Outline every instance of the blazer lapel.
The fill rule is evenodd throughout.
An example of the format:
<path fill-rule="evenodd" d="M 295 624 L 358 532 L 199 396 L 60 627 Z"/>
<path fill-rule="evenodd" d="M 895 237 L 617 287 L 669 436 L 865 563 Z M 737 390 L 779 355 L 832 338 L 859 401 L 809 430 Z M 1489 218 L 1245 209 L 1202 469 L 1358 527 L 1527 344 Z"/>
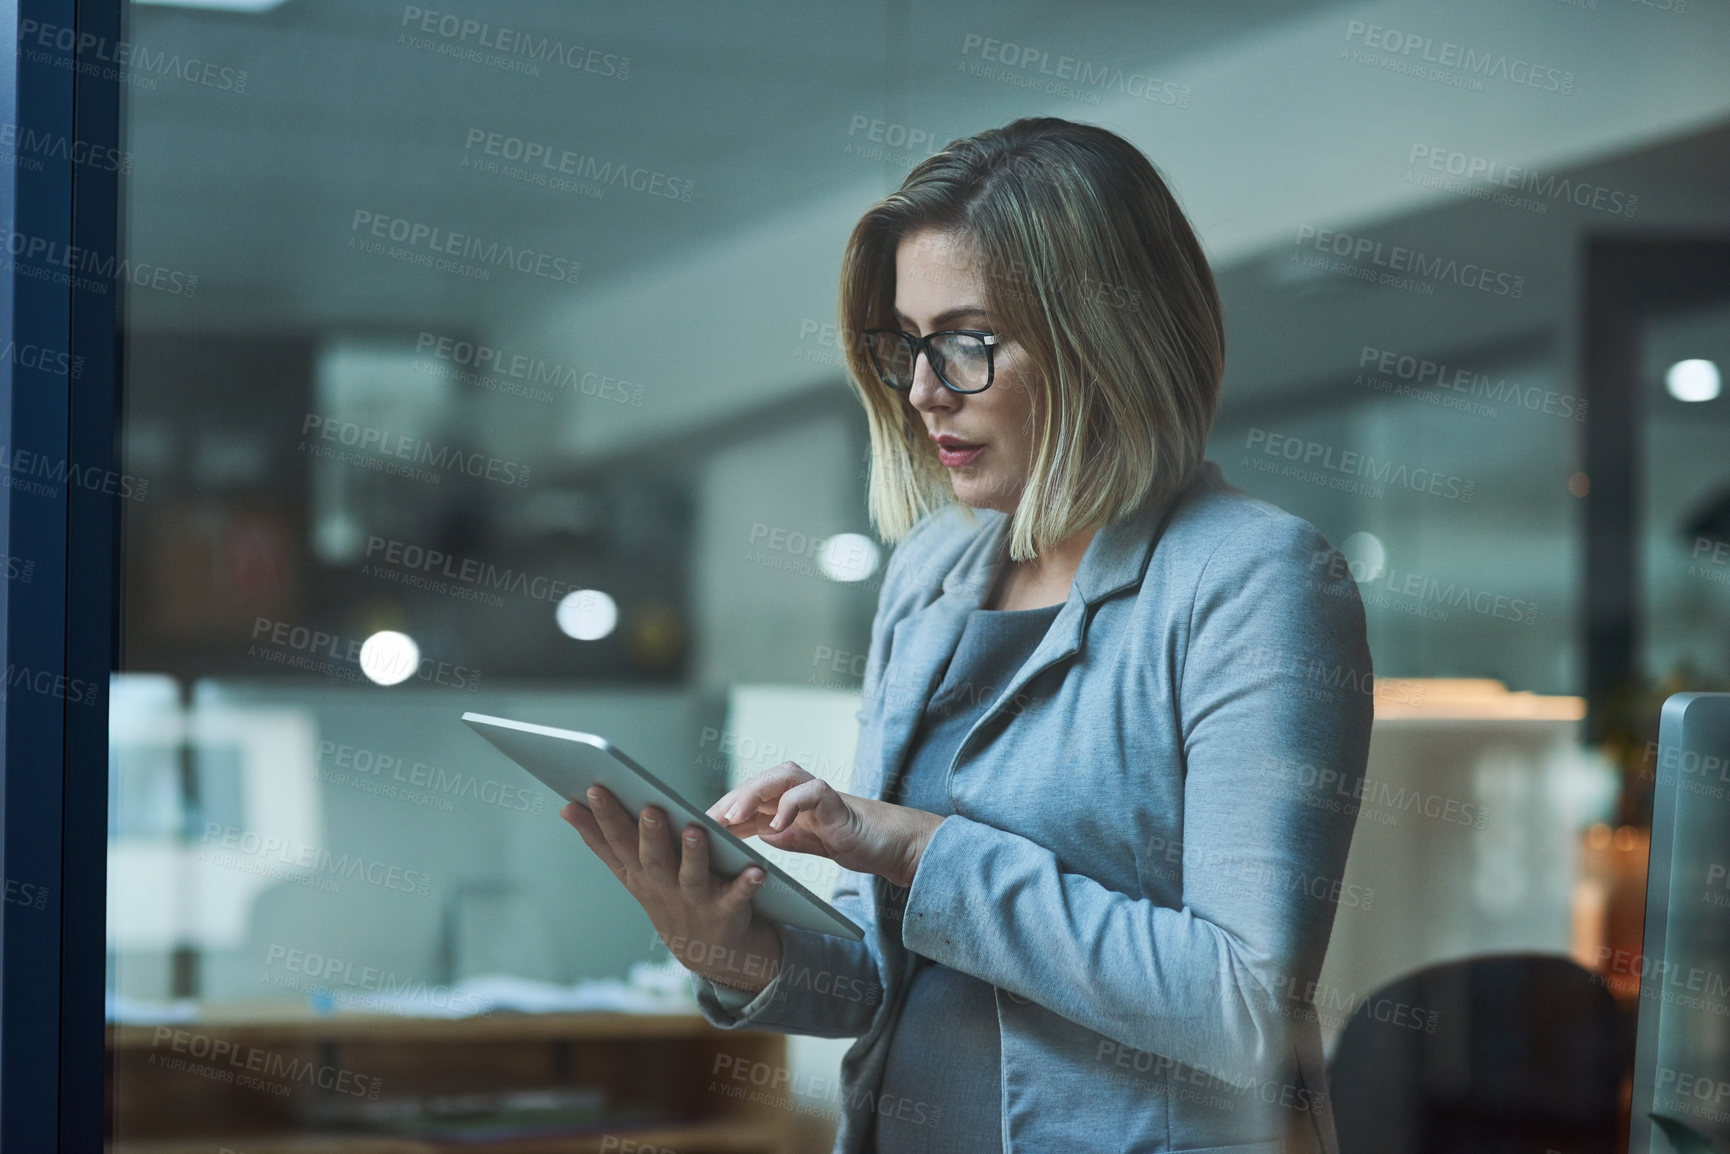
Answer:
<path fill-rule="evenodd" d="M 1007 531 L 1008 517 L 1000 515 L 978 532 L 943 579 L 940 594 L 921 609 L 902 618 L 894 627 L 888 667 L 884 671 L 880 760 L 882 782 L 877 797 L 894 796 L 910 742 L 949 656 L 953 653 L 970 612 L 981 607 L 1001 565 L 1002 545 Z"/>
<path fill-rule="evenodd" d="M 976 732 L 995 715 L 1013 703 L 1029 682 L 1052 667 L 1072 658 L 1080 651 L 1092 605 L 1124 589 L 1139 586 L 1157 541 L 1181 492 L 1164 501 L 1146 502 L 1129 514 L 1100 528 L 1091 540 L 1075 575 L 1068 598 L 1039 644 L 964 737 L 951 764 L 951 771 L 965 753 Z"/>
<path fill-rule="evenodd" d="M 880 759 L 882 781 L 877 797 L 894 796 L 911 740 L 947 659 L 954 651 L 970 613 L 982 607 L 987 592 L 992 588 L 1004 558 L 1009 516 L 999 513 L 965 548 L 943 580 L 941 595 L 920 609 L 904 617 L 894 626 L 888 667 L 884 670 Z M 1098 529 L 1087 547 L 1066 601 L 1041 642 L 967 734 L 956 754 L 959 760 L 980 726 L 1011 702 L 1030 680 L 1080 651 L 1091 604 L 1141 582 L 1155 543 L 1179 497 L 1162 501 L 1146 502 L 1130 513 Z"/>

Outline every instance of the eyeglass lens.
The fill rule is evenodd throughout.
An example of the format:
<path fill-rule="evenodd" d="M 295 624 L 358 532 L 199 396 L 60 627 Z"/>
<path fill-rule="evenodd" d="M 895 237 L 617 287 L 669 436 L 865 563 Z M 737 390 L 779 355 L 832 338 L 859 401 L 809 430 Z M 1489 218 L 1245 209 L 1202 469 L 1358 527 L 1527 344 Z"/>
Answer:
<path fill-rule="evenodd" d="M 990 381 L 989 348 L 981 338 L 959 333 L 944 333 L 935 336 L 927 344 L 931 366 L 940 378 L 953 388 L 969 391 L 983 389 Z M 915 341 L 898 336 L 874 335 L 870 338 L 871 351 L 882 374 L 897 389 L 910 390 L 913 386 Z"/>

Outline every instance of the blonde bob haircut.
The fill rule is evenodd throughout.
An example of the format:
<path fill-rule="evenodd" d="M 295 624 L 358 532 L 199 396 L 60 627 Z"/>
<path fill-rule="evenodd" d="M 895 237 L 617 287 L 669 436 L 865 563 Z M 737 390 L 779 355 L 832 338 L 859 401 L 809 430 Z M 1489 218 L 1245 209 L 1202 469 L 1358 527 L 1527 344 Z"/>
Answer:
<path fill-rule="evenodd" d="M 873 525 L 886 541 L 899 541 L 927 514 L 955 502 L 953 487 L 909 398 L 881 382 L 858 335 L 867 328 L 900 328 L 895 316 L 896 252 L 902 238 L 935 228 L 964 237 L 984 283 L 986 308 L 996 331 L 1020 343 L 1034 369 L 1034 450 L 1029 477 L 1009 526 L 1009 556 L 1024 561 L 1080 530 L 1105 524 L 1149 501 L 1172 497 L 1200 464 L 1216 409 L 1224 360 L 1223 320 L 1213 277 L 1193 230 L 1155 167 L 1130 143 L 1106 129 L 1053 118 L 1027 118 L 956 141 L 915 167 L 897 190 L 871 207 L 854 228 L 843 259 L 839 315 L 848 371 L 866 409 L 871 439 L 869 510 Z"/>

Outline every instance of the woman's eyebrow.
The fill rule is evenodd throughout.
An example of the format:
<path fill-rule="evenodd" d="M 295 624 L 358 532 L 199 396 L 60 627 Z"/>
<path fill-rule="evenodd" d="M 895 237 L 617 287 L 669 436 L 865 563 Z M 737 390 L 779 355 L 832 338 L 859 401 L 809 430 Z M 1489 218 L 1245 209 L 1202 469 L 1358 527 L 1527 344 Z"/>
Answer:
<path fill-rule="evenodd" d="M 985 310 L 977 306 L 965 306 L 947 310 L 933 318 L 933 331 L 939 330 L 965 317 L 974 316 L 983 318 L 987 316 Z M 895 313 L 898 320 L 911 324 L 913 320 L 897 309 Z"/>

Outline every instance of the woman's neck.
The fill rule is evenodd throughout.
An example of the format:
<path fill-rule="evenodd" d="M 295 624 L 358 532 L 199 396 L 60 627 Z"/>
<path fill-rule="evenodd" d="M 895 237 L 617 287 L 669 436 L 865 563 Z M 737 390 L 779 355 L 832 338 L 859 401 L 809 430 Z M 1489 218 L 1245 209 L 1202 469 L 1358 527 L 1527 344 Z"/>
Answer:
<path fill-rule="evenodd" d="M 1017 562 L 1005 557 L 994 589 L 987 603 L 990 608 L 1014 610 L 1043 607 L 1067 600 L 1076 572 L 1097 528 L 1088 528 L 1074 534 L 1027 561 Z"/>

